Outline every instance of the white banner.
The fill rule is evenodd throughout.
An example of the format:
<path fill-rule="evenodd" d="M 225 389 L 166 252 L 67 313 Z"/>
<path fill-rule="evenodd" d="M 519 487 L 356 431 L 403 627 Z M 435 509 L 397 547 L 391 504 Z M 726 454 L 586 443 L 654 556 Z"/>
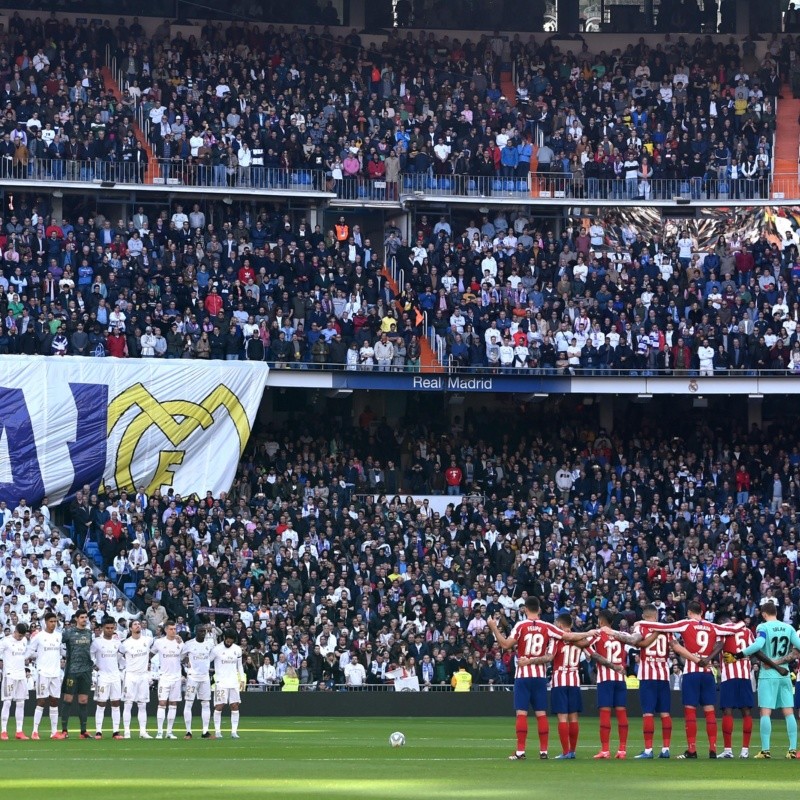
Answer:
<path fill-rule="evenodd" d="M 85 485 L 132 492 L 143 486 L 148 493 L 172 487 L 176 493 L 204 495 L 209 490 L 216 495 L 229 489 L 257 413 L 269 372 L 266 364 L 246 362 L 16 356 L 0 357 L 0 498 L 14 508 L 23 497 L 32 505 L 46 497 L 53 506 L 70 498 Z"/>

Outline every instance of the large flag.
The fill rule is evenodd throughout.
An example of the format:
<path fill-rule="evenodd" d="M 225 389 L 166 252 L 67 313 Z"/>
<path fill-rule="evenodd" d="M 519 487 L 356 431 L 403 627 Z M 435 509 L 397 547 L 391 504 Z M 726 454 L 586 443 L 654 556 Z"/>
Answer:
<path fill-rule="evenodd" d="M 46 497 L 52 506 L 72 497 L 81 488 L 134 491 L 142 486 L 149 492 L 171 488 L 181 495 L 229 490 L 253 424 L 266 383 L 268 367 L 262 363 L 139 359 L 2 356 L 0 360 L 0 498 L 14 508 L 23 497 L 32 505 Z"/>

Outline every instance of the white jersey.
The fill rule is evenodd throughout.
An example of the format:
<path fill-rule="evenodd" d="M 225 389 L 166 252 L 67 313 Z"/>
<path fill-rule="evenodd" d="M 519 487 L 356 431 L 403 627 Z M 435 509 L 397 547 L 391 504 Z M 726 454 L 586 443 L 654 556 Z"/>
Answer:
<path fill-rule="evenodd" d="M 0 643 L 0 659 L 3 663 L 3 671 L 5 679 L 18 680 L 25 680 L 26 676 L 25 665 L 28 643 L 25 638 L 18 640 L 12 635 L 4 638 Z"/>
<path fill-rule="evenodd" d="M 119 645 L 119 652 L 125 657 L 125 666 L 126 676 L 141 675 L 143 676 L 149 674 L 150 640 L 141 636 L 138 638 L 129 637 Z"/>
<path fill-rule="evenodd" d="M 242 650 L 236 643 L 227 648 L 223 642 L 213 648 L 211 656 L 215 671 L 215 689 L 239 689 L 240 676 L 243 672 L 242 661 Z"/>
<path fill-rule="evenodd" d="M 120 672 L 119 667 L 119 656 L 120 642 L 117 638 L 107 639 L 101 636 L 94 639 L 90 648 L 90 655 L 93 662 L 98 668 L 98 683 L 111 682 L 118 680 Z"/>
<path fill-rule="evenodd" d="M 51 633 L 42 630 L 30 641 L 27 651 L 27 657 L 35 660 L 38 678 L 61 678 L 61 664 L 62 634 L 58 630 Z"/>
<path fill-rule="evenodd" d="M 212 638 L 207 638 L 202 642 L 193 639 L 185 643 L 182 648 L 181 657 L 188 657 L 188 662 L 187 679 L 193 681 L 204 681 L 209 679 L 209 674 L 212 652 L 216 646 Z"/>
<path fill-rule="evenodd" d="M 173 683 L 181 680 L 182 675 L 181 670 L 181 654 L 183 646 L 182 641 L 178 639 L 170 640 L 165 637 L 161 637 L 154 642 L 151 647 L 151 653 L 159 656 L 159 680 L 164 683 Z"/>

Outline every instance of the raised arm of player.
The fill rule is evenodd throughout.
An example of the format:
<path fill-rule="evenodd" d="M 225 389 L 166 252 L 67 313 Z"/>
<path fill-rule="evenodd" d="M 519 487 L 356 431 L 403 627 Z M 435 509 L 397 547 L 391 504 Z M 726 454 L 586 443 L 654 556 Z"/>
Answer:
<path fill-rule="evenodd" d="M 592 638 L 598 635 L 599 631 L 595 629 L 584 632 L 580 632 L 566 631 L 562 632 L 562 637 L 564 641 L 584 647 L 588 646 L 588 642 L 584 643 L 584 640 Z"/>
<path fill-rule="evenodd" d="M 650 640 L 647 644 L 644 643 L 646 640 L 642 633 L 638 631 L 630 633 L 621 632 L 609 627 L 602 627 L 600 630 L 609 636 L 627 645 L 635 647 L 643 647 L 647 646 L 655 640 L 660 633 L 651 634 L 646 638 Z"/>
<path fill-rule="evenodd" d="M 692 653 L 674 639 L 670 644 L 673 652 L 686 660 L 699 664 L 703 660 L 702 657 Z"/>
<path fill-rule="evenodd" d="M 597 663 L 610 669 L 620 674 L 624 674 L 625 669 L 622 665 L 613 663 L 609 660 L 595 651 L 591 651 L 589 654 L 590 658 Z"/>
<path fill-rule="evenodd" d="M 513 648 L 516 643 L 515 639 L 504 636 L 500 631 L 495 619 L 491 617 L 487 620 L 487 624 L 495 639 L 502 649 L 509 650 Z"/>
<path fill-rule="evenodd" d="M 541 665 L 551 663 L 554 659 L 555 655 L 553 651 L 552 651 L 545 655 L 538 657 L 520 657 L 517 662 L 519 666 Z"/>
<path fill-rule="evenodd" d="M 774 662 L 777 665 L 781 665 L 790 663 L 800 658 L 800 649 L 793 649 L 786 655 Z"/>

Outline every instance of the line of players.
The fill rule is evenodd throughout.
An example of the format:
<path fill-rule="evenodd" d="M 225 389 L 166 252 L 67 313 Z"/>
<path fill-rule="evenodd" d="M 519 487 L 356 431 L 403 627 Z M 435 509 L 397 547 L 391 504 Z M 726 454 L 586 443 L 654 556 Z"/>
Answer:
<path fill-rule="evenodd" d="M 85 609 L 75 614 L 75 626 L 59 632 L 56 613 L 45 613 L 43 630 L 29 640 L 27 626 L 23 623 L 17 625 L 11 635 L 0 641 L 0 661 L 2 665 L 2 715 L 0 719 L 0 740 L 7 740 L 11 705 L 15 704 L 16 739 L 40 739 L 39 728 L 46 708 L 49 712 L 52 739 L 68 739 L 69 714 L 73 701 L 77 696 L 81 738 L 92 738 L 87 730 L 88 698 L 93 684 L 96 705 L 94 738 L 102 739 L 106 710 L 110 709 L 113 739 L 130 739 L 133 708 L 136 704 L 140 739 L 154 738 L 147 731 L 147 705 L 152 679 L 151 662 L 157 655 L 159 666 L 157 689 L 157 739 L 176 739 L 173 729 L 179 703 L 184 699 L 185 739 L 192 739 L 193 706 L 196 700 L 201 704 L 202 738 L 210 738 L 211 704 L 211 669 L 214 673 L 214 738 L 222 738 L 221 726 L 224 707 L 230 707 L 231 737 L 238 738 L 240 695 L 245 683 L 241 648 L 235 644 L 235 632 L 225 630 L 222 643 L 217 644 L 202 625 L 197 627 L 194 639 L 184 642 L 177 636 L 175 622 L 167 621 L 164 626 L 164 635 L 154 640 L 143 636 L 141 624 L 133 620 L 128 638 L 119 640 L 115 619 L 108 617 L 102 619 L 100 636 L 93 636 Z M 36 705 L 31 738 L 23 732 L 24 704 L 29 694 L 25 667 L 30 664 L 36 665 Z M 184 669 L 186 674 L 185 699 L 182 695 Z M 62 657 L 66 658 L 62 679 Z M 62 724 L 58 728 L 59 707 Z"/>
<path fill-rule="evenodd" d="M 585 656 L 597 663 L 597 692 L 601 747 L 594 759 L 611 759 L 611 713 L 616 715 L 619 743 L 615 758 L 626 759 L 629 724 L 627 714 L 626 647 L 639 649 L 639 688 L 643 719 L 644 749 L 635 759 L 654 759 L 655 717 L 661 722 L 661 747 L 657 758 L 669 759 L 672 733 L 669 650 L 683 658 L 682 696 L 687 747 L 678 759 L 697 759 L 698 709 L 703 711 L 710 758 L 717 758 L 716 685 L 712 665 L 721 658 L 720 705 L 722 712 L 723 750 L 719 758 L 734 759 L 732 744 L 735 709 L 742 715 L 742 746 L 739 758 L 748 758 L 753 725 L 751 709 L 754 705 L 751 656 L 761 662 L 758 684 L 762 749 L 755 758 L 770 758 L 771 716 L 773 709 L 782 709 L 790 742 L 786 758 L 797 758 L 797 726 L 791 680 L 784 665 L 800 656 L 800 637 L 789 625 L 777 621 L 777 610 L 771 602 L 761 607 L 763 622 L 754 633 L 743 624 L 721 614 L 716 624 L 704 620 L 700 603 L 689 603 L 685 621 L 659 624 L 656 606 L 645 606 L 642 619 L 634 624 L 629 634 L 614 630 L 610 613 L 599 611 L 600 628 L 585 632 L 573 632 L 571 615 L 559 614 L 554 625 L 541 620 L 539 599 L 532 597 L 525 602 L 524 617 L 506 637 L 492 618 L 487 622 L 500 647 L 516 650 L 517 662 L 514 686 L 517 747 L 510 760 L 525 760 L 529 712 L 532 708 L 536 717 L 540 759 L 548 758 L 549 732 L 546 665 L 552 664 L 550 700 L 551 712 L 557 716 L 561 753 L 556 759 L 575 759 L 579 733 L 579 715 L 582 710 L 579 665 Z"/>

